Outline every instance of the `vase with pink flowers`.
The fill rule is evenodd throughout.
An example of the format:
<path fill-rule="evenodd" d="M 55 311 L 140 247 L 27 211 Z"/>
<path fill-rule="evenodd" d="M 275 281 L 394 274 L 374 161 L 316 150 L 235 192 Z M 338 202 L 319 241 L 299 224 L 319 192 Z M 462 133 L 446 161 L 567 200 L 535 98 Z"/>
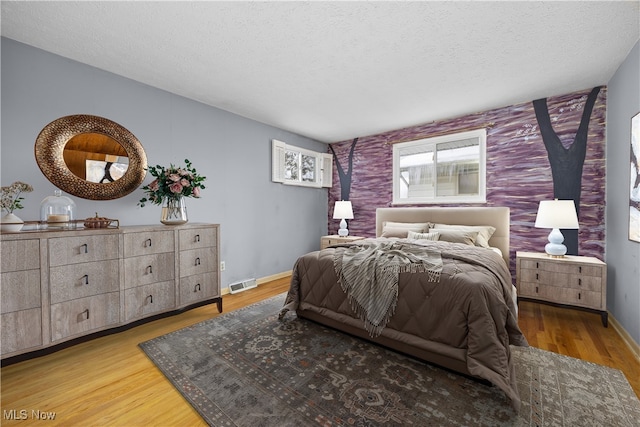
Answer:
<path fill-rule="evenodd" d="M 168 225 L 177 225 L 186 223 L 188 220 L 185 199 L 186 197 L 200 198 L 201 190 L 205 189 L 204 183 L 206 177 L 199 175 L 189 160 L 185 158 L 185 167 L 180 167 L 172 164 L 168 167 L 164 167 L 159 165 L 149 167 L 148 171 L 155 179 L 150 183 L 142 187 L 143 191 L 147 194 L 138 202 L 139 206 L 143 207 L 148 203 L 161 205 L 161 223 Z"/>

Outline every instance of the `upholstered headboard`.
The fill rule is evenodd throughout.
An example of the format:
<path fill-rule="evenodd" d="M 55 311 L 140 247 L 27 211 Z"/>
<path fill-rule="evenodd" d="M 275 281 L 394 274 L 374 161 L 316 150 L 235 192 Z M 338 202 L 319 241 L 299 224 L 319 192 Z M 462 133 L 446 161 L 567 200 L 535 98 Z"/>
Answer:
<path fill-rule="evenodd" d="M 490 246 L 499 248 L 508 267 L 510 263 L 510 209 L 506 207 L 408 207 L 404 208 L 376 208 L 376 236 L 382 235 L 383 223 L 387 221 L 416 223 L 422 222 L 463 225 L 486 225 L 497 228 L 489 242 Z"/>

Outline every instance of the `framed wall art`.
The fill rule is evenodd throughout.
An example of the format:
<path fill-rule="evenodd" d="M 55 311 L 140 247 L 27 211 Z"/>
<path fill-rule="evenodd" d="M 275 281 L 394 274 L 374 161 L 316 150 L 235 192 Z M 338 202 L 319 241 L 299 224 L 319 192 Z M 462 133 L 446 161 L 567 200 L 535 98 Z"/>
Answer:
<path fill-rule="evenodd" d="M 640 242 L 640 112 L 631 118 L 631 132 L 630 163 L 630 173 L 629 218 L 629 239 L 636 242 Z"/>

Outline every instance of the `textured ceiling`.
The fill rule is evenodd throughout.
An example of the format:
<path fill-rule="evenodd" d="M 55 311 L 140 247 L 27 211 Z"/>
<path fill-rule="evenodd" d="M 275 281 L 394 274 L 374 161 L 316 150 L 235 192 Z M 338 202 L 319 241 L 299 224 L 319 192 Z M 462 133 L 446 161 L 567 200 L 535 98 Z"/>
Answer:
<path fill-rule="evenodd" d="M 1 35 L 173 93 L 324 142 L 333 142 L 585 89 L 607 83 L 640 37 L 640 1 L 498 2 L 210 2 L 1 2 Z"/>

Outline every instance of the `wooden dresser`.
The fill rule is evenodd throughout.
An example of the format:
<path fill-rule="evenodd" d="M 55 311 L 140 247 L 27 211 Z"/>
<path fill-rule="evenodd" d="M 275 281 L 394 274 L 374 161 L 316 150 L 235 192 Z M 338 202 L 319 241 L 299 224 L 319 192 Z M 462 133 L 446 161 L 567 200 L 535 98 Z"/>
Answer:
<path fill-rule="evenodd" d="M 0 282 L 1 300 L 1 357 L 5 359 L 87 338 L 96 333 L 111 330 L 116 331 L 152 318 L 157 315 L 169 315 L 196 306 L 216 302 L 218 311 L 222 313 L 222 303 L 218 263 L 219 243 L 219 224 L 190 224 L 178 226 L 135 226 L 112 229 L 85 229 L 70 231 L 29 231 L 17 233 L 2 233 L 0 242 L 1 276 Z"/>
<path fill-rule="evenodd" d="M 606 308 L 607 267 L 605 263 L 594 257 L 573 256 L 569 255 L 558 258 L 553 258 L 544 253 L 522 252 L 516 252 L 516 285 L 519 298 L 538 300 L 555 304 L 584 309 L 601 313 L 602 323 L 606 327 L 608 323 L 608 314 Z"/>

